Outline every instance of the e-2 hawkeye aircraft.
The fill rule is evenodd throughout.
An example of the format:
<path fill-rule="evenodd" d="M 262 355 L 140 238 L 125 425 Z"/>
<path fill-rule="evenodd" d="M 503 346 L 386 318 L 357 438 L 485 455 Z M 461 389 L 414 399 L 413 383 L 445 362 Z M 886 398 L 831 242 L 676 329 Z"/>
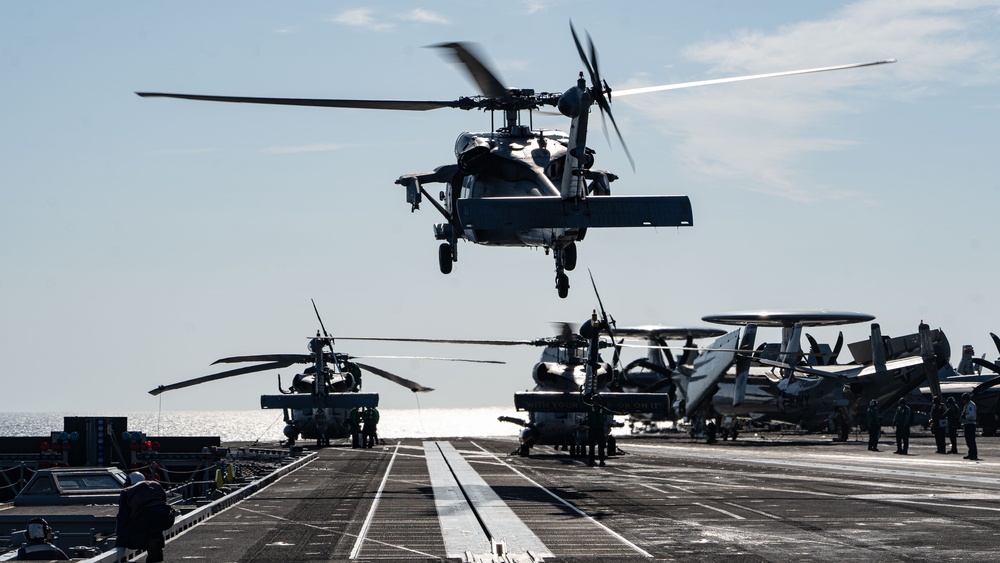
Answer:
<path fill-rule="evenodd" d="M 456 42 L 434 45 L 448 53 L 467 71 L 482 93 L 449 101 L 279 98 L 136 92 L 141 97 L 162 97 L 219 102 L 414 111 L 448 108 L 485 110 L 501 116 L 501 125 L 483 133 L 461 133 L 455 144 L 456 163 L 437 167 L 433 172 L 401 175 L 395 182 L 405 187 L 407 202 L 415 212 L 425 197 L 446 220 L 434 226 L 435 239 L 442 241 L 438 254 L 441 273 L 449 274 L 458 258 L 458 240 L 493 246 L 542 247 L 555 258 L 555 286 L 560 297 L 566 298 L 570 285 L 566 271 L 573 271 L 577 262 L 577 244 L 591 228 L 628 227 L 693 226 L 693 214 L 688 196 L 611 196 L 610 184 L 619 177 L 606 170 L 595 169 L 595 151 L 586 145 L 589 131 L 589 113 L 594 106 L 610 120 L 631 164 L 632 160 L 611 111 L 612 90 L 600 75 L 596 50 L 588 34 L 588 53 L 571 25 L 571 32 L 586 75 L 581 70 L 577 83 L 562 93 L 536 93 L 535 89 L 509 88 L 488 66 L 472 44 Z M 628 89 L 614 91 L 618 97 L 715 84 L 829 71 L 893 63 L 895 59 Z M 532 112 L 551 106 L 571 120 L 569 132 L 533 128 Z M 436 198 L 427 193 L 426 184 L 439 183 L 445 187 Z M 527 111 L 527 123 L 521 116 Z"/>
<path fill-rule="evenodd" d="M 855 312 L 801 311 L 755 311 L 706 316 L 701 320 L 744 327 L 721 337 L 703 351 L 694 362 L 694 372 L 689 376 L 682 375 L 678 384 L 680 399 L 676 407 L 690 419 L 747 418 L 760 422 L 777 422 L 797 425 L 808 431 L 837 432 L 840 439 L 847 439 L 850 429 L 859 422 L 871 400 L 876 400 L 883 413 L 895 407 L 895 403 L 927 381 L 939 392 L 939 370 L 949 369 L 950 347 L 944 333 L 921 322 L 917 333 L 897 338 L 882 337 L 878 323 L 872 323 L 870 340 L 849 344 L 855 362 L 847 364 L 837 364 L 843 340 L 842 333 L 834 348 L 819 344 L 807 334 L 811 347 L 807 354 L 800 343 L 803 328 L 809 326 L 831 326 L 875 320 L 874 316 Z M 758 326 L 782 328 L 782 343 L 754 346 Z"/>
<path fill-rule="evenodd" d="M 382 369 L 356 361 L 360 359 L 416 359 L 501 364 L 506 362 L 490 360 L 405 356 L 354 356 L 333 351 L 334 338 L 328 335 L 314 303 L 313 304 L 322 332 L 309 339 L 308 354 L 273 354 L 238 356 L 219 359 L 213 365 L 219 363 L 268 362 L 159 386 L 148 392 L 152 395 L 240 375 L 283 368 L 298 364 L 312 364 L 300 373 L 296 374 L 287 390 L 282 388 L 280 373 L 278 377 L 279 395 L 261 395 L 261 409 L 282 409 L 285 425 L 283 432 L 290 447 L 300 438 L 315 439 L 320 447 L 329 445 L 331 439 L 342 439 L 350 436 L 349 414 L 351 409 L 359 407 L 372 408 L 378 405 L 379 397 L 378 393 L 362 393 L 362 370 L 366 371 L 409 389 L 414 393 L 434 391 L 418 383 Z"/>

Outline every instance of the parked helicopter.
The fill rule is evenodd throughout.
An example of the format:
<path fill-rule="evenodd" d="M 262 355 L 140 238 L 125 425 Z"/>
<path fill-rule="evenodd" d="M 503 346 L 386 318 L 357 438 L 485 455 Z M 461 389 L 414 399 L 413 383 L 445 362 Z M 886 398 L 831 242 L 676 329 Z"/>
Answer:
<path fill-rule="evenodd" d="M 456 163 L 440 166 L 432 172 L 401 175 L 395 183 L 405 186 L 407 202 L 415 212 L 425 196 L 446 220 L 434 226 L 435 239 L 442 241 L 438 254 L 441 273 L 449 274 L 458 258 L 458 240 L 484 245 L 542 247 L 555 258 L 555 284 L 560 297 L 566 298 L 570 286 L 566 271 L 573 271 L 577 262 L 577 241 L 582 241 L 590 228 L 626 227 L 693 226 L 693 214 L 688 196 L 611 196 L 610 184 L 619 177 L 611 172 L 593 168 L 595 151 L 586 146 L 591 108 L 596 105 L 602 117 L 610 120 L 630 162 L 634 163 L 611 111 L 611 89 L 600 75 L 595 47 L 588 34 L 588 55 L 571 23 L 571 33 L 587 75 L 581 72 L 576 84 L 563 93 L 536 93 L 534 89 L 508 88 L 469 43 L 435 44 L 461 64 L 478 86 L 482 94 L 449 101 L 310 99 L 201 95 L 152 92 L 136 92 L 141 97 L 163 97 L 222 102 L 415 111 L 448 108 L 501 112 L 502 125 L 486 133 L 462 133 L 455 144 Z M 682 83 L 615 91 L 616 97 L 722 83 L 862 67 L 896 62 L 889 60 Z M 569 133 L 553 130 L 533 129 L 532 112 L 548 106 L 556 107 L 562 115 L 571 119 Z M 429 183 L 445 184 L 437 202 L 424 188 Z M 522 112 L 528 112 L 527 125 L 522 119 Z"/>
<path fill-rule="evenodd" d="M 529 340 L 480 340 L 456 339 L 336 337 L 341 340 L 363 340 L 508 346 L 525 345 L 543 347 L 540 360 L 533 368 L 532 375 L 535 385 L 532 391 L 514 394 L 515 409 L 528 413 L 527 419 L 503 416 L 500 420 L 522 426 L 517 454 L 527 456 L 535 445 L 550 445 L 574 455 L 582 455 L 587 441 L 586 417 L 598 400 L 604 411 L 617 414 L 648 413 L 654 416 L 665 416 L 669 407 L 670 395 L 649 391 L 639 392 L 623 392 L 620 365 L 620 346 L 614 342 L 618 332 L 631 337 L 649 338 L 664 327 L 615 328 L 615 321 L 606 314 L 598 294 L 601 317 L 596 312 L 576 330 L 568 323 L 558 323 L 558 336 Z M 618 450 L 611 428 L 616 425 L 613 414 L 605 414 L 605 437 L 607 451 L 612 454 Z M 610 363 L 601 359 L 600 350 L 612 347 L 615 355 Z M 601 339 L 601 333 L 609 334 L 610 340 Z"/>
<path fill-rule="evenodd" d="M 288 390 L 282 388 L 280 374 L 278 378 L 279 395 L 261 395 L 261 409 L 282 409 L 286 425 L 283 432 L 290 447 L 301 437 L 305 439 L 316 439 L 319 446 L 329 445 L 331 439 L 350 437 L 348 417 L 350 410 L 357 407 L 378 407 L 379 395 L 375 393 L 361 393 L 363 370 L 405 387 L 413 392 L 429 392 L 434 390 L 382 369 L 355 360 L 377 358 L 436 360 L 498 364 L 506 363 L 501 361 L 431 357 L 393 356 L 356 356 L 335 352 L 333 346 L 335 339 L 328 335 L 314 303 L 313 304 L 321 329 L 309 341 L 307 354 L 271 354 L 228 357 L 218 360 L 212 364 L 263 361 L 268 363 L 239 368 L 158 387 L 148 392 L 154 396 L 164 392 L 245 374 L 289 367 L 296 364 L 312 364 L 293 378 Z"/>
<path fill-rule="evenodd" d="M 807 354 L 801 349 L 800 339 L 803 327 L 840 325 L 874 320 L 873 316 L 861 313 L 824 311 L 761 311 L 705 316 L 704 321 L 743 326 L 741 339 L 739 329 L 723 336 L 697 358 L 694 365 L 714 363 L 725 368 L 712 370 L 710 376 L 700 380 L 682 375 L 679 387 L 683 392 L 683 402 L 678 406 L 690 418 L 702 417 L 708 419 L 719 417 L 748 418 L 760 422 L 778 422 L 794 424 L 811 431 L 836 431 L 842 440 L 846 440 L 851 427 L 858 422 L 870 400 L 876 399 L 883 413 L 926 380 L 936 389 L 939 385 L 939 371 L 947 367 L 951 349 L 942 330 L 932 330 L 921 322 L 918 333 L 893 339 L 882 337 L 878 323 L 872 323 L 870 340 L 849 344 L 855 363 L 836 364 L 842 344 L 842 335 L 833 349 L 820 345 L 810 336 L 811 349 Z M 781 345 L 764 344 L 753 349 L 758 326 L 783 328 Z"/>

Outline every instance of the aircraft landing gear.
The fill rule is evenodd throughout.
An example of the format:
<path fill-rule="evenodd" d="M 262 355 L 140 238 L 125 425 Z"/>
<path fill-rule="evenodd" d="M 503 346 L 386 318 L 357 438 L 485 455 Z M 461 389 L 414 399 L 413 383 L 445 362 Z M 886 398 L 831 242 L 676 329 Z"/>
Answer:
<path fill-rule="evenodd" d="M 558 294 L 560 298 L 565 298 L 568 296 L 569 284 L 569 279 L 564 271 L 575 269 L 577 256 L 575 243 L 571 243 L 569 246 L 562 248 L 554 248 L 554 254 L 556 269 L 556 276 L 555 281 Z"/>
<path fill-rule="evenodd" d="M 438 254 L 440 270 L 442 274 L 451 274 L 453 267 L 453 263 L 457 261 L 456 245 L 453 243 L 445 242 L 440 245 Z"/>

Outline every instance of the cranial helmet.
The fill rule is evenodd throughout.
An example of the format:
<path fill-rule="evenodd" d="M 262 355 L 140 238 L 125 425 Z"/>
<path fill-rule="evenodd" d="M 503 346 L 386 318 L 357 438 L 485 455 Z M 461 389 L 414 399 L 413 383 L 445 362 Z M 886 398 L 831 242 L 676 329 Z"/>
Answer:
<path fill-rule="evenodd" d="M 28 521 L 25 535 L 28 540 L 47 540 L 51 532 L 51 528 L 45 520 L 41 518 L 34 518 Z"/>
<path fill-rule="evenodd" d="M 877 401 L 874 399 L 872 399 L 869 404 L 871 405 L 869 406 L 877 406 Z"/>
<path fill-rule="evenodd" d="M 963 393 L 961 397 L 963 401 L 966 401 L 971 400 L 971 395 L 968 393 Z"/>
<path fill-rule="evenodd" d="M 145 480 L 145 478 L 143 474 L 139 472 L 133 472 L 128 475 L 128 479 L 129 485 L 134 485 Z"/>

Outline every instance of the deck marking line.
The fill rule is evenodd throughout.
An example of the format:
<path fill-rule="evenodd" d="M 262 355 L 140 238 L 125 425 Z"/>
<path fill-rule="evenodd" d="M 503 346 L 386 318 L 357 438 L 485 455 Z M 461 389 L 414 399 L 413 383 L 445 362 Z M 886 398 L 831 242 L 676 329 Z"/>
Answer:
<path fill-rule="evenodd" d="M 694 502 L 692 504 L 724 514 L 738 520 L 745 520 L 746 518 L 727 511 L 719 508 L 708 505 L 702 503 Z"/>
<path fill-rule="evenodd" d="M 924 505 L 949 508 L 953 509 L 976 510 L 993 511 L 1000 512 L 1000 508 L 980 506 L 971 506 L 956 504 L 947 504 L 944 502 L 935 502 L 899 499 L 882 499 L 883 502 L 903 503 L 912 504 Z"/>
<path fill-rule="evenodd" d="M 472 508 L 468 502 L 436 442 L 424 441 L 426 461 L 434 497 L 434 502 L 437 512 L 447 558 L 459 558 L 465 560 L 465 553 L 487 553 L 491 551 L 490 541 Z"/>
<path fill-rule="evenodd" d="M 552 553 L 530 528 L 524 523 L 472 466 L 454 447 L 450 442 L 438 442 L 437 445 L 487 532 L 492 541 L 505 541 L 507 554 L 533 553 L 538 557 L 553 557 Z"/>
<path fill-rule="evenodd" d="M 775 515 L 756 509 L 748 507 L 732 502 L 725 502 L 725 504 L 744 510 L 754 513 L 776 520 L 783 520 L 780 516 Z"/>
<path fill-rule="evenodd" d="M 361 529 L 358 535 L 354 546 L 349 557 L 351 559 L 356 559 L 359 554 L 378 505 L 400 447 L 397 443 L 382 479 Z"/>
<path fill-rule="evenodd" d="M 306 527 L 329 532 L 343 536 L 357 537 L 357 535 L 317 525 L 300 522 L 272 514 L 252 509 L 237 506 L 236 508 L 240 510 L 268 517 L 277 520 L 300 525 Z M 400 545 L 373 539 L 369 539 L 368 541 L 382 545 L 410 552 L 414 554 L 429 558 L 436 559 L 440 557 Z"/>
<path fill-rule="evenodd" d="M 593 524 L 602 529 L 610 535 L 635 551 L 645 557 L 652 558 L 652 555 L 598 521 L 572 504 L 538 483 L 506 462 L 476 443 L 471 441 L 472 444 L 488 453 L 503 465 L 519 476 L 546 493 L 574 512 L 590 521 Z"/>
<path fill-rule="evenodd" d="M 664 486 L 670 487 L 681 491 L 690 494 L 696 494 L 695 492 L 689 489 L 682 487 L 674 485 L 664 484 Z M 650 489 L 665 495 L 671 494 L 666 491 L 659 489 L 647 484 L 643 483 L 639 483 L 639 485 Z"/>

